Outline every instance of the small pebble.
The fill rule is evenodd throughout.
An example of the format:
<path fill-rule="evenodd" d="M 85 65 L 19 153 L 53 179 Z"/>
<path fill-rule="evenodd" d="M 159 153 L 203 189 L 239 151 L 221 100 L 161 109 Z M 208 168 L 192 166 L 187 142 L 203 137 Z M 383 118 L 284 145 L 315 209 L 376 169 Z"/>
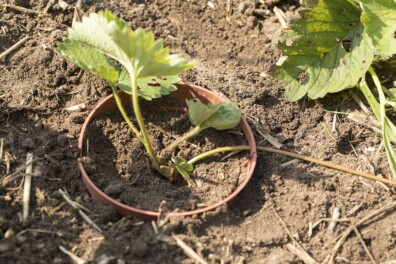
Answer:
<path fill-rule="evenodd" d="M 245 210 L 244 212 L 243 210 L 243 215 L 246 217 L 250 215 L 251 214 L 251 210 Z"/>
<path fill-rule="evenodd" d="M 242 14 L 245 12 L 248 6 L 247 5 L 245 2 L 243 2 L 239 4 L 238 8 L 238 12 Z"/>
<path fill-rule="evenodd" d="M 131 253 L 135 256 L 139 257 L 143 257 L 147 254 L 148 246 L 146 242 L 140 239 L 135 239 L 137 240 L 133 240 L 130 246 Z"/>
<path fill-rule="evenodd" d="M 246 16 L 252 16 L 254 11 L 255 10 L 251 8 L 247 8 L 244 13 Z"/>
<path fill-rule="evenodd" d="M 28 237 L 22 236 L 16 236 L 17 245 L 18 244 L 24 244 L 22 243 L 26 242 L 27 238 Z"/>
<path fill-rule="evenodd" d="M 8 229 L 7 230 L 4 234 L 4 238 L 6 239 L 11 237 L 14 236 L 14 232 L 12 228 L 11 227 Z"/>
<path fill-rule="evenodd" d="M 83 117 L 80 115 L 73 115 L 75 116 L 71 116 L 70 121 L 76 124 L 83 124 L 84 122 L 84 117 Z"/>
<path fill-rule="evenodd" d="M 257 18 L 254 16 L 249 16 L 247 19 L 246 23 L 246 27 L 248 28 L 252 28 L 256 26 L 257 24 Z"/>
<path fill-rule="evenodd" d="M 123 192 L 124 189 L 122 185 L 116 184 L 111 184 L 103 191 L 107 194 L 112 195 L 117 195 Z"/>
<path fill-rule="evenodd" d="M 12 248 L 11 244 L 7 243 L 0 243 L 0 253 L 1 253 L 11 250 Z"/>
<path fill-rule="evenodd" d="M 34 143 L 33 139 L 29 138 L 25 138 L 22 142 L 22 147 L 26 149 L 34 149 L 35 147 L 35 141 Z"/>
<path fill-rule="evenodd" d="M 68 143 L 68 138 L 65 134 L 61 134 L 57 136 L 57 141 L 60 145 L 64 145 Z"/>
<path fill-rule="evenodd" d="M 58 5 L 63 9 L 61 10 L 66 10 L 69 6 L 70 5 L 66 2 L 62 0 L 59 0 L 58 3 Z"/>
<path fill-rule="evenodd" d="M 115 209 L 111 207 L 104 207 L 106 208 L 102 209 L 100 216 L 103 223 L 116 222 L 120 220 L 120 216 L 119 215 Z"/>
<path fill-rule="evenodd" d="M 88 157 L 83 157 L 82 156 L 81 161 L 83 164 L 84 168 L 88 175 L 89 174 L 93 174 L 96 170 L 96 166 L 94 160 Z"/>

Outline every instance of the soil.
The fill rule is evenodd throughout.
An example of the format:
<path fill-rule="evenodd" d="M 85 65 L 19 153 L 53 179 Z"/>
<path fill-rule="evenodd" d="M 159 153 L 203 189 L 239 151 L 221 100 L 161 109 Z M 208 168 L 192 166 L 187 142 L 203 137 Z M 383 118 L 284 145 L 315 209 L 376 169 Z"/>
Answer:
<path fill-rule="evenodd" d="M 348 222 L 338 222 L 333 231 L 328 230 L 329 223 L 324 220 L 310 230 L 310 226 L 325 218 L 331 217 L 335 208 L 340 209 L 342 219 L 348 219 L 353 223 L 395 201 L 395 189 L 351 175 L 305 163 L 285 163 L 291 160 L 282 156 L 265 153 L 261 154 L 252 180 L 235 200 L 215 211 L 191 217 L 160 219 L 157 223 L 136 218 L 121 218 L 113 209 L 94 201 L 88 194 L 80 176 L 77 166 L 77 136 L 88 113 L 99 101 L 111 92 L 106 83 L 66 62 L 54 52 L 55 43 L 64 37 L 73 20 L 75 1 L 58 1 L 48 9 L 48 16 L 8 8 L 0 10 L 0 52 L 5 51 L 20 39 L 29 36 L 27 42 L 0 61 L 0 137 L 3 143 L 0 170 L 0 263 L 70 263 L 72 258 L 60 249 L 65 249 L 89 263 L 194 263 L 175 242 L 171 235 L 177 236 L 209 263 L 303 263 L 300 255 L 290 249 L 290 242 L 297 241 L 311 257 L 320 262 L 327 262 L 339 237 L 352 225 Z M 276 47 L 282 28 L 273 12 L 274 5 L 282 9 L 288 18 L 298 16 L 298 1 L 231 1 L 205 0 L 101 1 L 82 0 L 81 13 L 85 14 L 107 8 L 124 19 L 134 28 L 141 27 L 151 30 L 169 46 L 172 52 L 197 61 L 197 67 L 181 76 L 183 81 L 197 84 L 227 97 L 241 108 L 255 129 L 258 145 L 271 146 L 262 135 L 269 134 L 282 144 L 282 148 L 385 177 L 390 177 L 380 135 L 369 128 L 352 121 L 341 114 L 334 115 L 330 110 L 341 112 L 361 111 L 346 93 L 332 95 L 316 102 L 306 99 L 292 103 L 285 100 L 283 84 L 271 77 L 271 69 L 281 54 Z M 386 263 L 396 259 L 396 212 L 393 208 L 356 227 L 364 243 L 377 262 Z M 22 224 L 22 177 L 16 177 L 4 187 L 4 176 L 21 169 L 30 151 L 34 156 L 32 188 L 29 219 Z M 370 261 L 360 239 L 354 232 L 344 240 L 335 256 L 335 263 L 364 263 Z M 96 228 L 86 222 L 78 210 L 65 201 L 61 194 L 62 189 L 74 201 L 88 209 L 84 213 L 96 224 Z M 36 11 L 44 11 L 48 1 L 15 1 L 14 3 Z M 67 107 L 84 103 L 85 108 L 79 111 L 68 111 Z M 227 12 L 227 2 L 231 4 L 231 12 Z"/>
<path fill-rule="evenodd" d="M 221 201 L 230 195 L 246 177 L 246 166 L 250 160 L 247 152 L 227 155 L 215 155 L 195 164 L 193 174 L 188 182 L 179 176 L 175 182 L 171 182 L 148 167 L 149 157 L 146 153 L 139 139 L 135 137 L 121 115 L 117 111 L 104 114 L 94 119 L 88 129 L 86 139 L 89 143 L 89 155 L 83 158 L 88 161 L 89 176 L 98 187 L 111 197 L 125 204 L 136 208 L 153 211 L 188 211 L 211 205 Z M 162 112 L 146 110 L 143 115 L 148 125 L 148 130 L 153 148 L 158 151 L 164 148 L 193 128 L 186 113 L 166 111 Z M 173 153 L 171 158 L 180 157 L 187 161 L 200 154 L 216 148 L 225 146 L 248 145 L 241 130 L 237 128 L 229 131 L 217 131 L 213 129 L 205 129 L 198 135 L 181 144 Z M 142 102 L 142 110 L 157 106 L 175 106 L 180 104 L 179 109 L 186 106 L 180 102 L 163 98 L 147 102 Z M 133 115 L 129 114 L 132 120 Z"/>

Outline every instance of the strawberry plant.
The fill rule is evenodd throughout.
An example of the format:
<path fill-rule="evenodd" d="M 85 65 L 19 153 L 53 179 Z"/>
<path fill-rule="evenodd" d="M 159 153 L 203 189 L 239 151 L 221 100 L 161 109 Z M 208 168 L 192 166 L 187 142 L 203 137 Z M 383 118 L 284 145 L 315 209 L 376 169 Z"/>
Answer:
<path fill-rule="evenodd" d="M 155 40 L 153 33 L 147 32 L 140 28 L 133 30 L 125 22 L 108 11 L 102 11 L 83 18 L 81 22 L 75 23 L 74 27 L 69 29 L 67 38 L 61 43 L 57 43 L 56 52 L 86 71 L 95 74 L 107 81 L 113 92 L 119 111 L 135 135 L 143 144 L 150 159 L 152 167 L 162 175 L 173 181 L 179 173 L 187 180 L 193 169 L 193 162 L 188 162 L 178 156 L 170 160 L 173 150 L 178 147 L 181 143 L 206 128 L 214 128 L 218 130 L 223 130 L 236 127 L 240 123 L 241 115 L 239 108 L 229 104 L 206 105 L 198 101 L 187 100 L 188 111 L 190 119 L 195 127 L 159 154 L 158 150 L 153 149 L 141 111 L 139 97 L 148 100 L 161 97 L 177 89 L 174 84 L 180 81 L 178 74 L 193 67 L 195 62 L 187 62 L 179 56 L 169 54 L 169 49 L 164 47 L 162 40 Z M 128 117 L 118 94 L 120 90 L 130 94 L 134 113 L 137 125 Z"/>
<path fill-rule="evenodd" d="M 393 178 L 396 178 L 396 159 L 392 144 L 396 142 L 396 127 L 389 117 L 389 113 L 396 110 L 396 97 L 395 88 L 385 87 L 376 72 L 384 66 L 395 70 L 396 38 L 396 0 L 319 0 L 316 5 L 309 1 L 309 7 L 302 13 L 302 17 L 291 22 L 290 29 L 282 34 L 279 47 L 285 55 L 278 62 L 274 74 L 278 78 L 285 81 L 285 95 L 288 100 L 293 101 L 299 100 L 306 95 L 311 99 L 321 98 L 328 94 L 337 92 L 354 87 L 360 90 L 368 102 L 375 116 L 380 121 L 384 144 Z M 370 88 L 366 80 L 366 75 L 370 75 L 374 85 Z M 378 103 L 375 94 L 379 99 Z"/>

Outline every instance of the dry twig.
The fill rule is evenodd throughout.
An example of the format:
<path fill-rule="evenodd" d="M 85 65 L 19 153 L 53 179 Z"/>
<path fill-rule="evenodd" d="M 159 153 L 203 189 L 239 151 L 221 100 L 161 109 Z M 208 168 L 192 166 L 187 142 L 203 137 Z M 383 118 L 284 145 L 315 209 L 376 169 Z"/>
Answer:
<path fill-rule="evenodd" d="M 35 229 L 30 228 L 28 229 L 23 230 L 15 235 L 15 237 L 22 235 L 28 232 L 37 233 L 41 233 L 52 234 L 52 232 L 47 230 Z"/>
<path fill-rule="evenodd" d="M 259 121 L 254 120 L 259 118 L 247 117 L 247 119 L 253 123 L 254 123 L 256 130 L 256 132 L 260 134 L 264 139 L 274 147 L 278 149 L 280 149 L 282 146 L 278 139 L 269 134 L 264 127 Z"/>
<path fill-rule="evenodd" d="M 293 236 L 288 228 L 286 224 L 276 211 L 276 210 L 273 206 L 272 208 L 273 210 L 275 215 L 278 219 L 282 225 L 284 229 L 293 243 L 291 245 L 290 243 L 285 246 L 293 253 L 301 259 L 307 264 L 317 264 L 318 262 L 306 252 L 306 251 L 301 245 Z"/>
<path fill-rule="evenodd" d="M 329 263 L 334 263 L 335 256 L 341 246 L 345 241 L 351 232 L 364 223 L 369 220 L 371 220 L 379 215 L 383 214 L 387 212 L 396 208 L 396 201 L 395 201 L 380 208 L 371 212 L 362 218 L 358 220 L 355 224 L 351 224 L 351 226 L 346 230 L 345 230 L 343 234 L 334 247 L 332 251 L 332 253 L 330 257 Z M 371 255 L 370 260 L 372 257 Z"/>
<path fill-rule="evenodd" d="M 226 9 L 226 20 L 229 24 L 231 22 L 232 8 L 232 0 L 227 0 Z"/>
<path fill-rule="evenodd" d="M 315 164 L 333 169 L 360 176 L 364 178 L 384 183 L 396 187 L 396 181 L 383 178 L 377 177 L 373 175 L 355 170 L 347 168 L 343 166 L 337 165 L 332 163 L 317 159 L 294 153 L 287 151 L 265 147 L 257 146 L 257 150 L 267 152 L 279 154 L 299 159 L 306 161 L 315 163 Z"/>
<path fill-rule="evenodd" d="M 28 219 L 29 213 L 30 198 L 31 192 L 31 182 L 32 178 L 31 174 L 33 169 L 32 161 L 33 163 L 33 153 L 28 153 L 27 156 L 26 160 L 26 164 L 30 164 L 26 166 L 26 173 L 24 183 L 23 202 L 23 206 L 22 221 L 24 225 Z"/>
<path fill-rule="evenodd" d="M 285 14 L 282 10 L 275 6 L 273 9 L 274 12 L 276 16 L 281 24 L 283 28 L 284 29 L 288 29 L 288 27 L 287 18 Z"/>
<path fill-rule="evenodd" d="M 355 233 L 363 247 L 366 253 L 369 257 L 372 263 L 375 264 L 377 263 L 371 253 L 364 241 L 359 231 L 356 227 L 357 226 L 353 225 L 353 230 L 354 228 Z"/>
<path fill-rule="evenodd" d="M 0 180 L 0 187 L 4 187 L 9 183 L 16 179 L 20 176 L 22 171 L 26 169 L 30 164 L 34 164 L 36 162 L 40 160 L 42 160 L 42 158 L 37 158 L 35 159 L 34 159 L 29 163 L 24 164 L 16 169 L 12 174 L 7 174 Z M 7 160 L 7 173 L 9 172 L 9 166 L 10 168 L 9 160 Z M 28 175 L 33 176 L 38 176 L 34 173 L 31 173 Z"/>
<path fill-rule="evenodd" d="M 0 8 L 8 8 L 13 9 L 20 12 L 31 14 L 41 15 L 43 16 L 47 16 L 49 15 L 40 11 L 37 11 L 32 9 L 28 9 L 20 6 L 8 4 L 0 4 Z"/>
<path fill-rule="evenodd" d="M 172 236 L 175 240 L 177 245 L 183 250 L 186 255 L 198 263 L 203 264 L 207 264 L 207 262 L 200 256 L 190 247 L 175 235 L 172 235 Z"/>
<path fill-rule="evenodd" d="M 338 220 L 340 216 L 340 211 L 339 207 L 335 207 L 333 211 L 332 218 L 330 219 L 332 219 L 328 227 L 329 232 L 334 230 L 337 223 L 336 219 L 337 220 Z"/>
<path fill-rule="evenodd" d="M 70 111 L 68 112 L 72 111 L 83 110 L 86 108 L 86 104 L 85 103 L 81 103 L 79 104 L 70 106 L 65 108 L 65 110 Z"/>
<path fill-rule="evenodd" d="M 379 134 L 382 134 L 380 127 L 380 125 L 377 120 L 375 120 L 369 116 L 362 114 L 358 112 L 352 112 L 347 115 L 347 118 L 352 121 L 357 123 L 358 124 L 363 126 L 369 128 L 375 132 Z"/>
<path fill-rule="evenodd" d="M 59 246 L 59 249 L 68 256 L 70 257 L 73 262 L 73 263 L 78 264 L 84 264 L 87 262 L 70 251 L 66 250 L 63 246 Z"/>
<path fill-rule="evenodd" d="M 58 190 L 59 192 L 66 202 L 74 208 L 79 210 L 83 210 L 87 212 L 90 212 L 87 208 L 81 205 L 76 202 L 71 200 L 70 197 L 67 192 L 64 191 L 60 189 Z"/>
<path fill-rule="evenodd" d="M 78 211 L 81 217 L 91 226 L 96 230 L 101 233 L 102 233 L 102 230 L 87 216 L 89 215 L 86 215 L 83 211 L 79 209 Z"/>
<path fill-rule="evenodd" d="M 49 0 L 44 10 L 44 13 L 48 13 L 50 8 L 55 4 L 56 0 Z"/>
<path fill-rule="evenodd" d="M 348 92 L 349 92 L 349 94 L 352 98 L 366 114 L 371 114 L 371 111 L 370 110 L 364 103 L 356 94 L 353 90 L 350 89 Z"/>
<path fill-rule="evenodd" d="M 29 38 L 29 36 L 26 36 L 20 40 L 8 49 L 2 53 L 0 55 L 0 60 L 4 59 L 6 56 L 23 45 Z"/>
<path fill-rule="evenodd" d="M 0 165 L 3 159 L 2 156 L 3 158 L 3 151 L 4 143 L 4 139 L 2 138 L 0 138 Z"/>
<path fill-rule="evenodd" d="M 73 27 L 76 22 L 81 20 L 81 12 L 82 14 L 81 10 L 82 0 L 77 0 L 74 10 L 73 18 L 72 23 L 72 25 Z"/>
<path fill-rule="evenodd" d="M 59 188 L 59 192 L 66 202 L 74 208 L 78 210 L 78 212 L 83 219 L 86 223 L 91 226 L 96 230 L 101 233 L 102 231 L 92 220 L 88 215 L 83 212 L 83 210 L 87 212 L 89 212 L 89 210 L 87 208 L 76 202 L 71 200 L 67 192 L 63 191 L 60 189 Z"/>

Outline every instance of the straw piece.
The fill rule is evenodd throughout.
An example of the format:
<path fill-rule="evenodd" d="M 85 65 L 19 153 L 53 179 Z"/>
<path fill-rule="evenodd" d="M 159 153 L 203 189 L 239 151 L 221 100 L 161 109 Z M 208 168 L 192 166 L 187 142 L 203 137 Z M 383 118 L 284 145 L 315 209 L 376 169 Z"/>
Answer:
<path fill-rule="evenodd" d="M 28 153 L 27 156 L 26 160 L 26 164 L 30 164 L 26 167 L 25 176 L 24 186 L 23 201 L 23 206 L 22 221 L 24 225 L 28 219 L 29 213 L 30 196 L 31 192 L 32 171 L 33 169 L 33 153 Z"/>
<path fill-rule="evenodd" d="M 2 53 L 0 55 L 0 60 L 4 59 L 6 56 L 15 50 L 21 47 L 29 38 L 29 36 L 26 36 L 20 40 L 8 49 Z"/>

